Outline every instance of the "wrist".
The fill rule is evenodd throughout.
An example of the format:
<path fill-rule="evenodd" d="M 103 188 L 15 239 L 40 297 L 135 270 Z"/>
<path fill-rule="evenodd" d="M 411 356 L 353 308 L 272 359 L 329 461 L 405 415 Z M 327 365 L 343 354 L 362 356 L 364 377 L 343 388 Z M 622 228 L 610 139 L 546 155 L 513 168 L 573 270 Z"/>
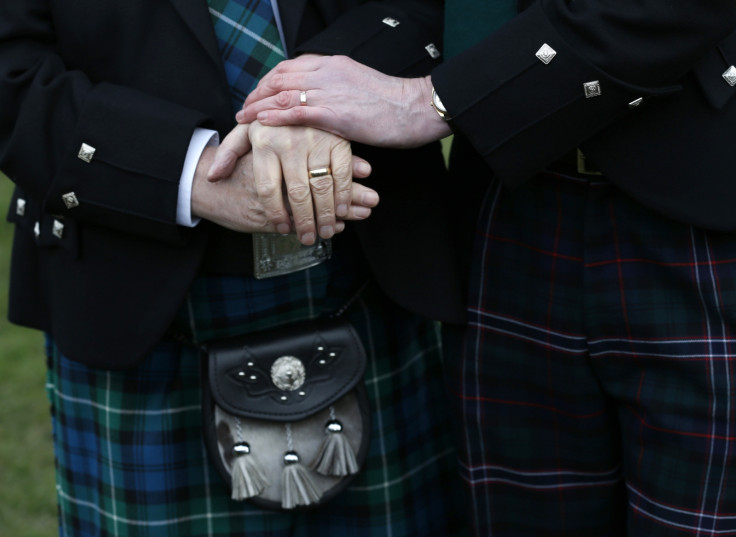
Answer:
<path fill-rule="evenodd" d="M 191 212 L 194 217 L 208 219 L 209 212 L 212 207 L 212 201 L 208 194 L 212 194 L 212 189 L 207 177 L 210 168 L 213 162 L 217 148 L 213 146 L 204 147 L 197 164 L 192 184 L 191 195 Z"/>

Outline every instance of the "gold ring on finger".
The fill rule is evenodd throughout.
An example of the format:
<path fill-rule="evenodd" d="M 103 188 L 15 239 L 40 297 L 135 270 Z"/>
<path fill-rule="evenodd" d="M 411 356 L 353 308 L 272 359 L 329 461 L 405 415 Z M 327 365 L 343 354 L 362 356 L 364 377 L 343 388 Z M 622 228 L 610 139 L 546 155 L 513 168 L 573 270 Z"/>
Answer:
<path fill-rule="evenodd" d="M 323 167 L 321 168 L 316 168 L 308 171 L 310 179 L 322 177 L 329 175 L 331 175 L 331 171 L 330 167 Z"/>
<path fill-rule="evenodd" d="M 300 93 L 299 102 L 300 100 L 300 106 L 306 106 L 307 104 L 307 93 L 305 90 L 301 90 Z"/>

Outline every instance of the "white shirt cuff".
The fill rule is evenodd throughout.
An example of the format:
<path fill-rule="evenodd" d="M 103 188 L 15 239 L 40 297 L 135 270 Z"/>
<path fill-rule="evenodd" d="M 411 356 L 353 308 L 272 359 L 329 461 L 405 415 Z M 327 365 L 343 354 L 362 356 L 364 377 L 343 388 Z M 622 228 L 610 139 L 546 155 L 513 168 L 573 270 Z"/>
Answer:
<path fill-rule="evenodd" d="M 187 152 L 179 184 L 177 211 L 176 221 L 178 225 L 189 227 L 195 227 L 199 222 L 200 218 L 192 218 L 191 209 L 191 199 L 192 187 L 194 176 L 199 159 L 205 147 L 219 145 L 219 134 L 213 130 L 201 128 L 195 128 Z"/>

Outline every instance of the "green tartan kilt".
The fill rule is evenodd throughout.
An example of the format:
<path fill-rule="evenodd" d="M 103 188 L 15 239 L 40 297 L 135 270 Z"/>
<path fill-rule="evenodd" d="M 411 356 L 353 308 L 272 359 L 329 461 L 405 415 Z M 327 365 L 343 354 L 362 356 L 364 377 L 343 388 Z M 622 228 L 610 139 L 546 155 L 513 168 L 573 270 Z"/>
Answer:
<path fill-rule="evenodd" d="M 450 415 L 445 400 L 440 344 L 437 325 L 393 306 L 372 283 L 345 313 L 362 338 L 369 358 L 365 379 L 372 410 L 372 437 L 366 467 L 343 494 L 317 510 L 290 512 L 265 511 L 230 499 L 230 490 L 207 458 L 201 434 L 200 386 L 202 357 L 196 345 L 175 339 L 164 341 L 135 369 L 122 371 L 95 370 L 81 365 L 53 348 L 48 375 L 48 390 L 53 416 L 61 535 L 66 537 L 199 536 L 233 537 L 328 536 L 449 536 L 464 535 Z M 199 277 L 173 326 L 181 337 L 199 343 L 335 311 L 359 287 L 360 279 L 337 260 L 296 274 L 261 281 L 240 277 Z"/>

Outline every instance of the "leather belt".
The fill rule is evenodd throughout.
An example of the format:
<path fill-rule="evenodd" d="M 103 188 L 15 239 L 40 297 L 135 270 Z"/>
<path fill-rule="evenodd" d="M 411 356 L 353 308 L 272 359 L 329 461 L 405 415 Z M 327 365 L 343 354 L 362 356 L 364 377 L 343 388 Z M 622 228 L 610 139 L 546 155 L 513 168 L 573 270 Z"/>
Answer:
<path fill-rule="evenodd" d="M 252 276 L 254 271 L 253 250 L 251 235 L 235 232 L 218 226 L 211 233 L 201 269 L 202 273 L 208 275 Z"/>

